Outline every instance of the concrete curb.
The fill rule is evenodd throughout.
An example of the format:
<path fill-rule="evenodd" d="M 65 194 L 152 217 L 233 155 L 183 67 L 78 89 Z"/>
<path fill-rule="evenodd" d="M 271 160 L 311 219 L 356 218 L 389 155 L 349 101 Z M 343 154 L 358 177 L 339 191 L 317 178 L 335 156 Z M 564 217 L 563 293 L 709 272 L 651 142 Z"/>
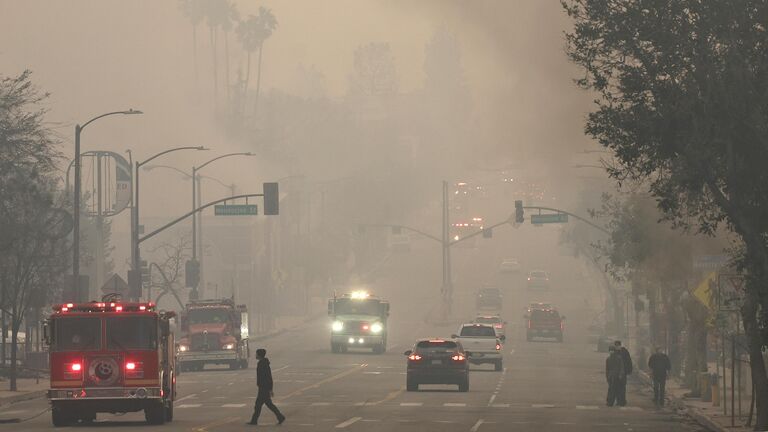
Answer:
<path fill-rule="evenodd" d="M 667 397 L 675 409 L 683 411 L 691 418 L 698 423 L 708 429 L 715 432 L 725 432 L 731 430 L 714 421 L 706 415 L 695 408 L 686 404 L 684 399 L 667 394 Z M 652 379 L 646 371 L 639 370 L 637 375 L 644 384 L 652 387 Z"/>
<path fill-rule="evenodd" d="M 37 391 L 26 392 L 24 393 L 0 398 L 0 407 L 10 405 L 16 403 L 45 397 L 47 390 L 39 390 Z"/>

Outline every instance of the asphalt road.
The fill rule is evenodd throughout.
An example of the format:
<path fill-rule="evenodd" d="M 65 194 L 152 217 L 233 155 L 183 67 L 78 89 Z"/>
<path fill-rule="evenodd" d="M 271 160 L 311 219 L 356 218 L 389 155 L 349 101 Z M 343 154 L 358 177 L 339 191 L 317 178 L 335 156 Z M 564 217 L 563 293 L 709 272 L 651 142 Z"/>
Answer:
<path fill-rule="evenodd" d="M 429 287 L 437 287 L 439 248 L 426 242 L 415 242 L 411 252 L 391 256 L 378 270 L 371 288 L 392 300 L 391 330 L 388 351 L 382 355 L 351 351 L 346 354 L 330 354 L 328 320 L 324 317 L 258 344 L 267 348 L 275 379 L 276 402 L 287 417 L 286 423 L 277 427 L 274 416 L 265 408 L 258 428 L 283 430 L 414 431 L 611 431 L 701 431 L 706 430 L 667 410 L 654 410 L 649 393 L 636 384 L 630 385 L 627 408 L 605 407 L 604 354 L 595 352 L 594 344 L 589 343 L 587 327 L 599 304 L 599 288 L 575 259 L 548 253 L 546 248 L 523 249 L 520 238 L 556 243 L 557 230 L 541 231 L 515 235 L 516 243 L 509 241 L 513 234 L 496 235 L 495 242 L 455 251 L 456 307 L 449 322 L 434 324 L 436 298 Z M 458 393 L 455 386 L 423 386 L 420 392 L 405 392 L 405 358 L 402 353 L 419 337 L 451 335 L 462 321 L 472 319 L 473 291 L 485 282 L 505 289 L 505 317 L 508 321 L 504 372 L 494 372 L 491 365 L 472 367 L 469 393 Z M 182 431 L 236 431 L 254 428 L 243 424 L 249 419 L 255 396 L 255 369 L 240 371 L 212 370 L 184 373 L 178 380 L 179 397 L 175 406 L 175 421 L 158 428 Z M 523 308 L 529 301 L 554 301 L 568 319 L 564 344 L 551 341 L 525 342 Z M 553 289 L 543 291 L 526 290 L 523 275 L 499 275 L 495 270 L 504 256 L 520 257 L 524 268 L 539 267 L 553 271 Z M 119 415 L 100 415 L 96 424 L 69 428 L 93 430 L 147 430 L 142 413 Z M 2 408 L 0 418 L 33 416 L 47 409 L 46 400 L 35 400 Z M 51 430 L 49 412 L 19 424 L 0 425 L 0 430 L 29 431 Z"/>

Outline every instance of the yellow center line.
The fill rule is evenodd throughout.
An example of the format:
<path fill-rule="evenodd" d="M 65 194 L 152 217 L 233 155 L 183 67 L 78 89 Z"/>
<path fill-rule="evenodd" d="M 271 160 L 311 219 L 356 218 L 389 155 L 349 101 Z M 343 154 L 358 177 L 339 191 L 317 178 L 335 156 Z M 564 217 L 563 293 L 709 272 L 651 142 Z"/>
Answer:
<path fill-rule="evenodd" d="M 404 392 L 406 386 L 402 386 L 404 387 L 401 387 L 397 390 L 391 392 L 384 398 L 378 401 L 370 402 L 368 402 L 364 405 L 377 405 L 394 399 Z"/>
<path fill-rule="evenodd" d="M 283 401 L 289 398 L 294 396 L 299 395 L 308 390 L 317 388 L 324 384 L 337 380 L 354 373 L 368 366 L 366 364 L 362 364 L 360 365 L 332 376 L 307 386 L 296 390 L 283 396 L 275 398 L 276 401 Z"/>

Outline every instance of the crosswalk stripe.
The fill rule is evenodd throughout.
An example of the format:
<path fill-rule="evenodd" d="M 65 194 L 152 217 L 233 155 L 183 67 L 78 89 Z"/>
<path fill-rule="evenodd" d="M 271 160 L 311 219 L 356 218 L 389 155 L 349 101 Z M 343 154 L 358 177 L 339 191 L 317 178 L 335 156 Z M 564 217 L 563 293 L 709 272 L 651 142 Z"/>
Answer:
<path fill-rule="evenodd" d="M 622 410 L 625 411 L 642 411 L 642 409 L 641 407 L 633 406 L 624 406 L 619 408 Z"/>
<path fill-rule="evenodd" d="M 180 404 L 182 405 L 178 405 L 174 408 L 182 409 L 189 408 L 197 408 L 202 406 L 202 404 Z"/>
<path fill-rule="evenodd" d="M 466 403 L 444 403 L 443 406 L 450 407 L 465 407 L 466 405 Z"/>
<path fill-rule="evenodd" d="M 511 405 L 507 403 L 504 403 L 500 404 L 492 404 L 491 407 L 496 408 L 509 408 L 510 406 Z"/>
<path fill-rule="evenodd" d="M 407 403 L 403 402 L 405 403 L 400 403 L 400 406 L 421 406 L 424 404 L 420 402 Z"/>
<path fill-rule="evenodd" d="M 336 425 L 335 428 L 345 428 L 350 425 L 353 424 L 362 419 L 362 417 L 353 417 L 343 422 Z"/>
<path fill-rule="evenodd" d="M 313 402 L 315 403 L 311 403 L 310 406 L 329 406 L 333 403 L 327 402 Z"/>
<path fill-rule="evenodd" d="M 548 404 L 532 404 L 531 408 L 554 408 L 555 406 L 556 405 Z"/>
<path fill-rule="evenodd" d="M 599 408 L 598 406 L 590 405 L 578 405 L 577 404 L 576 409 L 583 410 L 598 410 Z"/>
<path fill-rule="evenodd" d="M 240 408 L 246 406 L 246 404 L 224 404 L 220 406 L 223 408 Z"/>

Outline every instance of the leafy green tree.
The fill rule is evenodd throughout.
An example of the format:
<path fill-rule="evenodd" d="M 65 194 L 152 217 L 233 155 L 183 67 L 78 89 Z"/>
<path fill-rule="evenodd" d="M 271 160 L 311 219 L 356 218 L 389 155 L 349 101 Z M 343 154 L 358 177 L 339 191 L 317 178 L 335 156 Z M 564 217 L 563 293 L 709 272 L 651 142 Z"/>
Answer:
<path fill-rule="evenodd" d="M 63 195 L 58 189 L 56 165 L 60 158 L 57 138 L 45 125 L 45 110 L 40 106 L 48 95 L 39 93 L 30 80 L 30 72 L 26 71 L 17 77 L 0 77 L 0 308 L 10 317 L 11 337 L 10 391 L 16 391 L 18 333 L 26 314 L 32 306 L 34 298 L 48 297 L 68 264 L 70 257 L 66 238 L 72 223 L 64 209 Z"/>
<path fill-rule="evenodd" d="M 265 42 L 272 34 L 277 27 L 277 21 L 270 9 L 260 6 L 258 15 L 251 15 L 245 20 L 240 22 L 236 30 L 238 38 L 243 48 L 247 53 L 247 65 L 244 91 L 247 94 L 249 87 L 251 64 L 251 54 L 258 49 L 257 81 L 256 85 L 255 106 L 258 106 L 260 91 L 262 59 L 263 57 L 263 46 Z M 247 104 L 247 97 L 243 98 L 244 108 Z"/>
<path fill-rule="evenodd" d="M 757 410 L 756 429 L 768 429 L 768 381 L 761 348 L 768 342 L 766 335 L 768 311 L 768 172 L 765 168 L 768 152 L 768 36 L 765 30 L 768 3 L 760 0 L 734 0 L 719 2 L 692 0 L 661 1 L 651 0 L 563 0 L 563 6 L 575 23 L 574 30 L 566 35 L 568 56 L 586 72 L 576 83 L 596 93 L 597 109 L 588 116 L 586 132 L 615 153 L 619 162 L 609 173 L 619 182 L 634 181 L 647 183 L 663 214 L 677 226 L 694 227 L 701 233 L 712 234 L 721 223 L 739 236 L 744 248 L 737 262 L 746 274 L 745 295 L 741 314 L 748 343 Z"/>

